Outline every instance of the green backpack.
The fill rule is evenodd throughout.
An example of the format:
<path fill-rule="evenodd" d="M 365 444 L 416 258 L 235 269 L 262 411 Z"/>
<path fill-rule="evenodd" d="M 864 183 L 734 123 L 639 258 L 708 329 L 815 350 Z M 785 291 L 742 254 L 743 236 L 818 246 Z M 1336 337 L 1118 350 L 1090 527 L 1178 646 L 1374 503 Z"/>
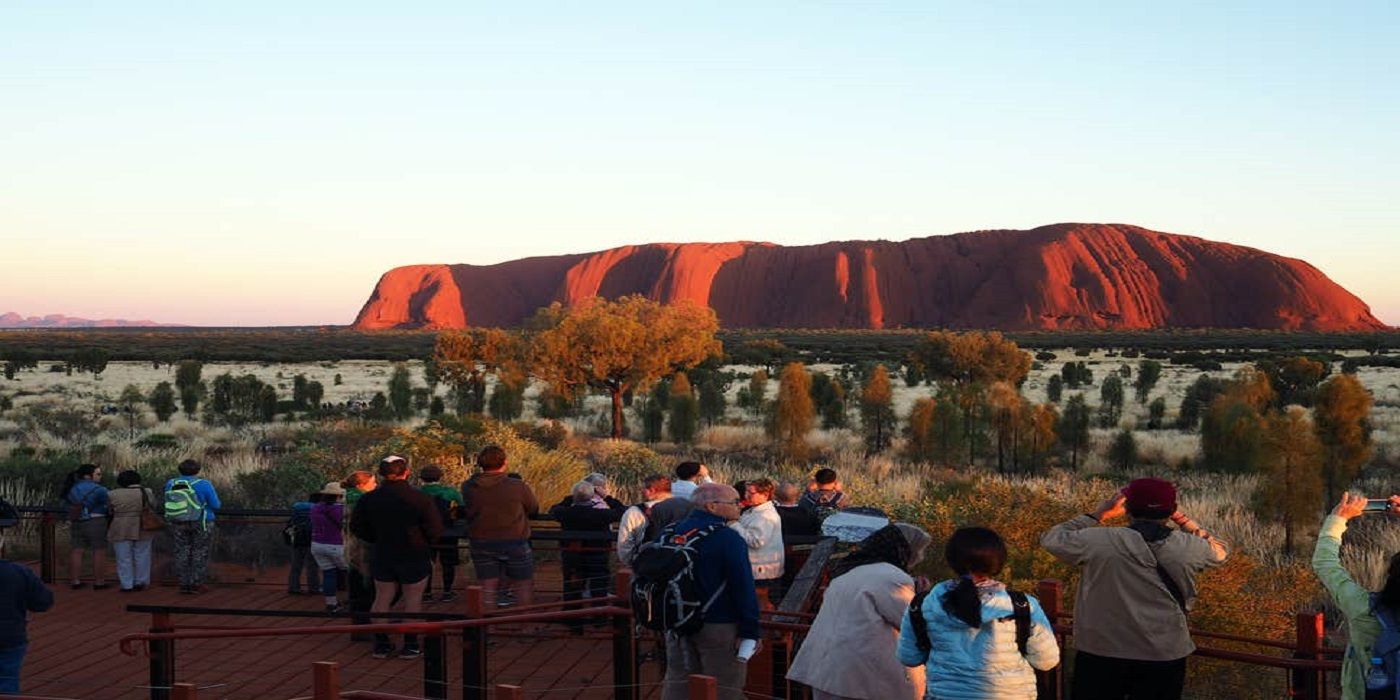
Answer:
<path fill-rule="evenodd" d="M 193 487 L 201 480 L 197 478 L 190 478 L 180 477 L 172 480 L 166 490 L 164 504 L 164 515 L 166 520 L 173 523 L 180 522 L 205 522 L 205 504 Z"/>

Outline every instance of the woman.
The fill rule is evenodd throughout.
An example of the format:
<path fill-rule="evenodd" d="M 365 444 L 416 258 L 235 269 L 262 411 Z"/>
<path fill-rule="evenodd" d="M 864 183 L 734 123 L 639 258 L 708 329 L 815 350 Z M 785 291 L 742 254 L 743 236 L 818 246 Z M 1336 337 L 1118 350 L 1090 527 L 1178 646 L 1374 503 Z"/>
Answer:
<path fill-rule="evenodd" d="M 786 677 L 812 687 L 814 700 L 866 699 L 871 700 L 913 700 L 924 696 L 923 668 L 906 668 L 897 663 L 895 654 L 900 622 L 916 590 L 916 580 L 907 572 L 922 559 L 931 537 L 918 527 L 899 522 L 879 529 L 864 540 L 859 548 L 833 566 L 831 579 L 819 612 Z M 928 584 L 920 577 L 920 589 Z"/>
<path fill-rule="evenodd" d="M 1034 597 L 1027 596 L 1030 627 L 1024 655 L 1018 647 L 1012 599 L 1005 586 L 993 578 L 1002 572 L 1008 554 L 1000 535 L 988 528 L 972 527 L 956 529 L 946 545 L 945 554 L 948 565 L 959 578 L 941 582 L 924 598 L 919 609 L 931 648 L 922 650 L 910 614 L 904 614 L 899 637 L 898 658 L 906 666 L 926 668 L 927 697 L 942 699 L 1035 699 L 1037 694 L 1035 670 L 1049 670 L 1059 663 L 1059 650 L 1050 623 Z"/>
<path fill-rule="evenodd" d="M 155 497 L 149 489 L 142 486 L 140 474 L 133 470 L 124 470 L 117 477 L 117 488 L 109 493 L 112 517 L 107 535 L 115 554 L 117 574 L 121 592 L 130 592 L 143 590 L 149 586 L 150 578 L 152 538 L 155 532 L 142 529 L 142 514 L 147 511 L 155 513 Z"/>
<path fill-rule="evenodd" d="M 745 481 L 743 490 L 736 489 L 743 499 L 742 504 L 747 506 L 738 520 L 730 524 L 744 539 L 749 549 L 749 557 L 756 588 L 766 594 L 760 596 L 761 602 L 769 600 L 767 594 L 781 578 L 784 572 L 784 548 L 781 519 L 772 500 L 776 485 L 772 480 L 765 478 Z"/>
<path fill-rule="evenodd" d="M 1312 568 L 1347 619 L 1348 647 L 1344 657 L 1341 683 L 1343 700 L 1361 700 L 1365 695 L 1365 678 L 1370 668 L 1372 647 L 1381 631 L 1381 625 L 1372 609 L 1373 599 L 1376 607 L 1384 610 L 1400 611 L 1400 552 L 1391 557 L 1383 589 L 1374 595 L 1358 584 L 1340 563 L 1339 554 L 1342 536 L 1350 519 L 1362 514 L 1367 501 L 1365 497 L 1344 493 L 1339 503 L 1325 519 L 1318 537 L 1312 561 Z M 1388 513 L 1400 513 L 1400 496 L 1390 496 Z"/>
<path fill-rule="evenodd" d="M 319 492 L 310 512 L 311 528 L 311 539 L 310 552 L 322 574 L 322 591 L 327 612 L 336 613 L 342 610 L 338 597 L 339 579 L 348 568 L 344 553 L 344 506 L 339 502 L 346 491 L 341 483 L 329 482 Z"/>
<path fill-rule="evenodd" d="M 84 464 L 68 474 L 62 489 L 62 496 L 69 508 L 70 532 L 70 549 L 69 569 L 72 589 L 82 589 L 85 585 L 80 578 L 84 550 L 92 553 L 94 591 L 109 588 L 105 580 L 105 552 L 107 545 L 107 515 L 109 508 L 109 492 L 100 483 L 102 469 L 91 464 Z"/>
<path fill-rule="evenodd" d="M 363 613 L 352 618 L 355 624 L 367 624 L 371 621 L 368 615 L 374 602 L 374 585 L 368 565 L 368 544 L 351 535 L 346 535 L 344 539 L 343 554 L 349 570 L 348 583 L 348 602 L 351 613 Z M 352 473 L 340 484 L 345 488 L 343 522 L 348 523 L 350 514 L 361 496 L 375 489 L 378 485 L 375 476 L 369 471 L 359 470 Z M 356 633 L 351 639 L 363 641 L 373 638 L 367 634 Z"/>

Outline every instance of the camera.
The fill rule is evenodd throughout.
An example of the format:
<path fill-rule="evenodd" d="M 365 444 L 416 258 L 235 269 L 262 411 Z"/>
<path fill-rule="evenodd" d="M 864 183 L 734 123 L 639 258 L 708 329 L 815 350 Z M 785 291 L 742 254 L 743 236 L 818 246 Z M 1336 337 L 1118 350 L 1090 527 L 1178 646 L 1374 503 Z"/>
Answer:
<path fill-rule="evenodd" d="M 1367 499 L 1366 503 L 1363 509 L 1363 513 L 1376 513 L 1387 512 L 1391 509 L 1389 499 Z"/>

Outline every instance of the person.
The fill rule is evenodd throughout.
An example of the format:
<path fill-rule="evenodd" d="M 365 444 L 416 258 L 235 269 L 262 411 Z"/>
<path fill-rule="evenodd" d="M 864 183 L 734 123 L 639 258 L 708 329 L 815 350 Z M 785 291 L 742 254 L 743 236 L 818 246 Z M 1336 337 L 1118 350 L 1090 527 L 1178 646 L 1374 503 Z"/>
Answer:
<path fill-rule="evenodd" d="M 212 526 L 216 510 L 223 506 L 211 482 L 197 477 L 202 466 L 194 459 L 186 459 L 177 466 L 178 476 L 167 481 L 164 488 L 165 500 L 164 514 L 170 526 L 176 570 L 180 581 L 180 593 L 194 594 L 208 591 L 204 583 L 212 541 Z"/>
<path fill-rule="evenodd" d="M 457 568 L 460 563 L 458 531 L 455 527 L 465 505 L 460 491 L 440 483 L 445 473 L 439 465 L 428 465 L 419 471 L 422 492 L 432 497 L 442 519 L 446 534 L 439 538 L 432 550 L 431 559 L 437 563 L 442 583 L 442 591 L 438 602 L 449 602 L 457 598 L 457 593 L 453 590 Z M 427 600 L 432 600 L 432 578 L 430 575 L 424 594 Z"/>
<path fill-rule="evenodd" d="M 831 468 L 821 468 L 815 472 L 806 493 L 801 497 L 800 504 L 815 516 L 819 520 L 824 518 L 831 513 L 843 509 L 849 505 L 849 499 L 842 489 L 837 473 Z"/>
<path fill-rule="evenodd" d="M 319 493 L 311 493 L 306 500 L 293 502 L 291 514 L 284 529 L 284 535 L 291 552 L 288 582 L 288 594 L 300 596 L 303 592 L 301 581 L 304 572 L 306 583 L 306 592 L 312 594 L 320 588 L 317 563 L 311 552 L 312 538 L 312 525 L 310 519 L 310 514 L 314 504 L 319 498 Z"/>
<path fill-rule="evenodd" d="M 1341 680 L 1342 700 L 1361 700 L 1366 696 L 1365 681 L 1370 668 L 1374 645 L 1383 630 L 1377 614 L 1389 614 L 1393 618 L 1400 609 L 1400 552 L 1390 558 L 1386 577 L 1382 590 L 1373 594 L 1358 584 L 1340 562 L 1341 540 L 1350 520 L 1362 514 L 1367 498 L 1344 493 L 1339 503 L 1323 521 L 1312 559 L 1312 568 L 1347 620 L 1348 647 L 1344 656 Z M 1392 514 L 1400 513 L 1400 496 L 1390 496 L 1388 512 Z"/>
<path fill-rule="evenodd" d="M 1195 600 L 1197 573 L 1226 561 L 1228 547 L 1177 509 L 1176 489 L 1171 482 L 1154 478 L 1136 479 L 1095 510 L 1055 526 L 1042 536 L 1041 545 L 1057 559 L 1084 569 L 1076 598 L 1073 634 L 1076 648 L 1073 695 L 1077 700 L 1158 698 L 1171 700 L 1182 696 L 1187 658 L 1195 649 L 1188 630 L 1187 615 Z M 1127 513 L 1132 521 L 1125 527 L 1093 527 Z M 1175 531 L 1166 525 L 1169 521 L 1177 524 Z"/>
<path fill-rule="evenodd" d="M 710 474 L 707 466 L 702 463 L 694 461 L 686 461 L 678 464 L 674 471 L 676 477 L 671 489 L 673 497 L 682 498 L 690 498 L 696 488 L 701 484 L 710 482 Z"/>
<path fill-rule="evenodd" d="M 901 621 L 916 590 L 927 590 L 928 580 L 913 578 L 908 571 L 922 559 L 931 539 L 928 533 L 913 525 L 896 523 L 875 531 L 856 550 L 832 566 L 831 577 L 819 611 L 786 676 L 811 688 L 814 700 L 838 700 L 844 698 L 876 700 L 917 700 L 925 696 L 923 665 L 908 667 L 897 662 L 896 650 Z"/>
<path fill-rule="evenodd" d="M 821 524 L 819 519 L 809 510 L 800 506 L 799 502 L 802 492 L 800 486 L 791 482 L 782 482 L 775 491 L 775 509 L 780 519 L 784 545 L 783 574 L 770 593 L 770 598 L 777 603 L 781 601 L 798 573 L 807 560 L 807 552 L 790 546 L 800 538 L 819 536 Z"/>
<path fill-rule="evenodd" d="M 430 497 L 408 484 L 409 467 L 405 458 L 391 454 L 380 461 L 378 471 L 382 482 L 378 488 L 361 496 L 352 514 L 350 528 L 357 537 L 371 544 L 368 558 L 375 591 L 372 612 L 387 613 L 395 600 L 396 588 L 400 595 L 405 613 L 421 612 L 423 590 L 431 571 L 430 548 L 442 534 L 443 526 L 436 507 Z M 405 633 L 399 658 L 412 659 L 422 655 L 416 634 Z M 395 651 L 388 634 L 375 634 L 373 658 L 386 658 Z"/>
<path fill-rule="evenodd" d="M 564 592 L 563 596 L 566 601 L 603 597 L 607 595 L 609 573 L 607 552 L 603 542 L 584 540 L 565 540 L 560 542 Z M 620 508 L 599 508 L 595 505 L 599 500 L 596 484 L 583 479 L 571 488 L 572 502 L 568 505 L 556 505 L 550 509 L 550 514 L 559 522 L 561 529 L 566 531 L 608 533 L 612 524 L 619 521 L 623 512 Z M 568 623 L 572 632 L 582 632 L 582 619 L 575 618 Z"/>
<path fill-rule="evenodd" d="M 594 506 L 622 511 L 626 509 L 626 505 L 611 495 L 610 490 L 610 480 L 606 475 L 595 472 L 586 476 L 583 480 L 593 485 L 595 489 Z"/>
<path fill-rule="evenodd" d="M 2 535 L 0 535 L 0 694 L 19 694 L 21 670 L 28 646 L 27 625 L 29 614 L 47 611 L 54 605 L 54 595 L 27 566 L 8 560 L 5 555 Z"/>
<path fill-rule="evenodd" d="M 152 540 L 154 532 L 143 528 L 142 514 L 156 512 L 155 498 L 151 490 L 142 486 L 140 474 L 133 470 L 123 470 L 117 477 L 117 488 L 108 493 L 112 516 L 107 535 L 113 549 L 120 592 L 142 591 L 150 585 Z"/>
<path fill-rule="evenodd" d="M 748 504 L 748 508 L 742 511 L 739 519 L 730 525 L 744 540 L 748 548 L 749 559 L 756 587 L 764 594 L 761 599 L 771 600 L 772 590 L 784 573 L 784 547 L 780 518 L 772 501 L 775 485 L 771 479 L 762 478 L 746 481 L 744 502 Z"/>
<path fill-rule="evenodd" d="M 342 483 L 329 482 L 316 494 L 308 516 L 311 531 L 309 552 L 321 575 L 320 588 L 327 613 L 343 612 L 338 595 L 340 578 L 345 576 L 349 567 L 345 554 L 344 525 L 345 516 L 344 505 L 340 502 L 346 491 Z"/>
<path fill-rule="evenodd" d="M 348 568 L 348 600 L 353 624 L 370 624 L 370 619 L 368 615 L 373 605 L 375 588 L 370 572 L 368 555 L 371 546 L 350 532 L 343 534 L 343 552 Z M 359 500 L 363 495 L 375 490 L 379 485 L 372 472 L 357 469 L 340 482 L 345 491 L 342 523 L 348 523 Z M 353 641 L 366 641 L 372 638 L 368 634 L 356 633 L 351 635 Z"/>
<path fill-rule="evenodd" d="M 100 467 L 90 464 L 83 464 L 68 474 L 62 489 L 62 496 L 68 507 L 70 527 L 70 544 L 69 569 L 72 589 L 81 589 L 86 585 L 81 578 L 81 570 L 85 551 L 90 552 L 93 568 L 93 590 L 107 589 L 109 585 L 105 580 L 106 551 L 108 540 L 109 491 L 100 484 L 102 472 Z"/>
<path fill-rule="evenodd" d="M 997 532 L 983 527 L 963 527 L 953 532 L 945 546 L 945 560 L 958 578 L 938 583 L 914 608 L 907 606 L 902 618 L 898 642 L 898 660 L 907 667 L 925 667 L 927 697 L 948 698 L 1020 698 L 1032 700 L 1037 697 L 1035 670 L 1050 670 L 1059 663 L 1060 654 L 1051 623 L 1033 596 L 1017 594 L 1015 598 L 1004 584 L 994 579 L 1004 568 L 1008 550 Z M 1015 606 L 1022 605 L 1025 642 L 1019 641 Z"/>
<path fill-rule="evenodd" d="M 747 659 L 738 655 L 740 651 L 752 652 L 760 638 L 759 611 L 748 554 L 748 547 L 738 532 L 726 527 L 719 528 L 695 544 L 695 582 L 701 599 L 710 602 L 703 615 L 703 623 L 699 630 L 688 636 L 668 634 L 666 640 L 667 663 L 662 700 L 683 700 L 688 697 L 687 680 L 692 673 L 715 677 L 721 700 L 742 700 L 747 674 Z M 695 510 L 688 517 L 667 529 L 673 533 L 685 533 L 738 520 L 740 496 L 731 486 L 708 483 L 697 487 L 691 495 Z"/>
<path fill-rule="evenodd" d="M 497 597 L 502 574 L 509 580 L 508 592 L 520 606 L 532 604 L 534 563 L 529 540 L 530 532 L 529 517 L 538 514 L 539 504 L 534 493 L 523 480 L 509 477 L 506 471 L 507 455 L 501 447 L 492 445 L 484 448 L 476 455 L 476 464 L 482 470 L 463 483 L 462 490 L 472 561 L 485 598 L 489 601 L 496 597 L 496 605 L 503 607 L 510 604 L 507 598 Z"/>
<path fill-rule="evenodd" d="M 630 566 L 635 551 L 646 539 L 649 514 L 654 506 L 671 497 L 671 482 L 665 475 L 653 472 L 642 479 L 642 501 L 626 509 L 620 519 L 617 534 L 617 558 L 623 565 Z"/>

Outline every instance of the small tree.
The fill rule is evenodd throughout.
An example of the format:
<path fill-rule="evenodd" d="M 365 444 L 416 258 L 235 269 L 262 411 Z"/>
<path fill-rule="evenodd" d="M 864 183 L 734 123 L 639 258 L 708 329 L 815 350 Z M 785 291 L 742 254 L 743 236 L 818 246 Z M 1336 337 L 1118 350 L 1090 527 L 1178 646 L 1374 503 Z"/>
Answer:
<path fill-rule="evenodd" d="M 1070 453 L 1070 466 L 1072 470 L 1077 470 L 1080 463 L 1080 457 L 1088 443 L 1090 420 L 1090 410 L 1081 392 L 1070 396 L 1066 403 L 1061 418 L 1058 430 L 1059 438 Z"/>
<path fill-rule="evenodd" d="M 163 380 L 154 387 L 147 400 L 159 422 L 168 422 L 170 418 L 178 409 L 175 391 L 171 383 Z"/>
<path fill-rule="evenodd" d="M 1134 385 L 1136 399 L 1140 403 L 1145 403 L 1148 396 L 1160 379 L 1162 368 L 1161 362 L 1154 360 L 1143 360 L 1139 365 L 1138 375 Z"/>
<path fill-rule="evenodd" d="M 1256 499 L 1256 509 L 1265 519 L 1283 523 L 1285 535 L 1283 549 L 1284 555 L 1293 555 L 1295 547 L 1295 532 L 1300 527 L 1308 527 L 1314 522 L 1319 509 L 1316 495 L 1323 488 L 1322 467 L 1322 448 L 1304 408 L 1295 405 L 1282 412 L 1271 412 L 1266 422 L 1260 489 Z"/>
<path fill-rule="evenodd" d="M 1047 382 L 1047 397 L 1050 403 L 1058 404 L 1061 400 L 1064 385 L 1064 381 L 1061 375 L 1052 375 Z"/>
<path fill-rule="evenodd" d="M 1050 453 L 1057 440 L 1057 427 L 1060 421 L 1060 415 L 1054 403 L 1043 403 L 1035 406 L 1030 412 L 1027 428 L 1022 434 L 1022 438 L 1025 442 L 1025 452 L 1030 471 L 1033 473 L 1044 464 L 1046 455 Z"/>
<path fill-rule="evenodd" d="M 1137 463 L 1137 444 L 1132 430 L 1123 429 L 1118 432 L 1110 446 L 1108 455 L 1110 463 L 1118 470 L 1125 472 L 1131 469 Z"/>
<path fill-rule="evenodd" d="M 320 410 L 324 396 L 324 386 L 318 381 L 309 381 L 304 390 L 304 399 L 309 408 L 313 410 Z"/>
<path fill-rule="evenodd" d="M 1296 404 L 1304 406 L 1311 406 L 1318 386 L 1331 372 L 1330 365 L 1305 357 L 1292 357 L 1279 360 L 1267 360 L 1256 364 L 1257 369 L 1267 376 L 1270 384 L 1277 393 L 1276 405 L 1285 406 Z"/>
<path fill-rule="evenodd" d="M 769 375 L 765 370 L 759 369 L 752 373 L 747 385 L 746 400 L 747 407 L 753 409 L 757 414 L 762 415 L 766 408 L 767 394 L 767 389 L 769 381 Z"/>
<path fill-rule="evenodd" d="M 1349 485 L 1356 477 L 1362 466 L 1370 459 L 1373 447 L 1369 417 L 1372 405 L 1372 396 L 1354 375 L 1342 374 L 1333 377 L 1319 387 L 1315 396 L 1314 410 L 1315 430 L 1323 450 L 1323 476 L 1325 484 L 1325 506 L 1335 502 L 1339 491 Z"/>
<path fill-rule="evenodd" d="M 699 403 L 692 389 L 687 375 L 683 372 L 677 372 L 670 383 L 669 400 L 668 430 L 672 441 L 678 443 L 689 443 L 694 441 L 699 422 Z"/>
<path fill-rule="evenodd" d="M 832 429 L 845 427 L 847 423 L 846 410 L 846 391 L 840 380 L 832 377 L 824 372 L 813 372 L 812 397 L 821 420 L 822 429 Z"/>
<path fill-rule="evenodd" d="M 725 390 L 728 383 L 718 372 L 708 372 L 703 375 L 699 385 L 699 410 L 701 421 L 707 425 L 712 425 L 723 421 L 727 407 L 725 395 Z"/>
<path fill-rule="evenodd" d="M 1121 378 L 1115 374 L 1111 374 L 1101 383 L 1100 394 L 1101 401 L 1099 409 L 1100 428 L 1109 428 L 1117 426 L 1121 418 L 1122 407 L 1124 402 L 1124 390 Z"/>
<path fill-rule="evenodd" d="M 1188 389 L 1179 410 L 1176 426 L 1181 431 L 1195 431 L 1199 425 L 1205 408 L 1211 404 L 1217 395 L 1223 392 L 1228 384 L 1225 380 L 1214 378 L 1207 374 L 1201 374 Z"/>
<path fill-rule="evenodd" d="M 651 389 L 640 401 L 634 402 L 634 405 L 639 412 L 641 417 L 643 440 L 648 443 L 658 442 L 663 436 L 666 412 L 670 394 L 668 381 L 659 381 L 654 384 Z"/>
<path fill-rule="evenodd" d="M 14 380 L 18 371 L 37 368 L 37 358 L 27 350 L 19 349 L 7 349 L 1 357 L 4 363 L 4 375 L 7 380 Z"/>
<path fill-rule="evenodd" d="M 910 413 L 906 430 L 907 438 L 905 449 L 906 456 L 912 461 L 933 461 L 936 457 L 935 401 L 926 397 L 915 401 Z"/>
<path fill-rule="evenodd" d="M 100 348 L 84 348 L 74 352 L 69 362 L 70 366 L 80 372 L 86 371 L 98 376 L 105 371 L 110 359 L 110 355 L 107 351 Z"/>
<path fill-rule="evenodd" d="M 175 386 L 179 395 L 182 409 L 191 419 L 197 411 L 199 403 L 205 391 L 201 377 L 203 364 L 196 360 L 182 360 L 177 364 L 175 376 Z"/>
<path fill-rule="evenodd" d="M 488 406 L 490 415 L 499 420 L 510 421 L 517 419 L 523 412 L 524 403 L 523 399 L 525 378 L 508 374 L 503 374 L 498 380 L 491 393 Z"/>
<path fill-rule="evenodd" d="M 1152 401 L 1148 407 L 1148 420 L 1147 427 L 1151 430 L 1158 430 L 1162 428 L 1164 423 L 1166 404 L 1164 397 L 1159 396 Z"/>
<path fill-rule="evenodd" d="M 887 370 L 883 364 L 878 364 L 871 371 L 863 386 L 860 401 L 861 422 L 867 447 L 867 455 L 883 452 L 888 446 L 892 437 L 895 418 L 892 402 L 892 389 Z"/>
<path fill-rule="evenodd" d="M 778 394 L 775 401 L 774 412 L 770 425 L 770 435 L 776 442 L 779 450 L 783 455 L 795 461 L 804 460 L 809 452 L 806 436 L 813 426 L 815 417 L 815 408 L 810 395 L 811 377 L 801 362 L 793 362 L 784 367 L 780 376 Z"/>
<path fill-rule="evenodd" d="M 277 413 L 278 396 L 275 387 L 271 385 L 263 384 L 259 390 L 258 397 L 258 416 L 262 422 L 266 423 L 274 420 Z"/>
<path fill-rule="evenodd" d="M 398 363 L 394 367 L 387 385 L 389 406 L 397 420 L 405 420 L 414 414 L 412 403 L 412 386 L 410 372 L 404 364 Z"/>

